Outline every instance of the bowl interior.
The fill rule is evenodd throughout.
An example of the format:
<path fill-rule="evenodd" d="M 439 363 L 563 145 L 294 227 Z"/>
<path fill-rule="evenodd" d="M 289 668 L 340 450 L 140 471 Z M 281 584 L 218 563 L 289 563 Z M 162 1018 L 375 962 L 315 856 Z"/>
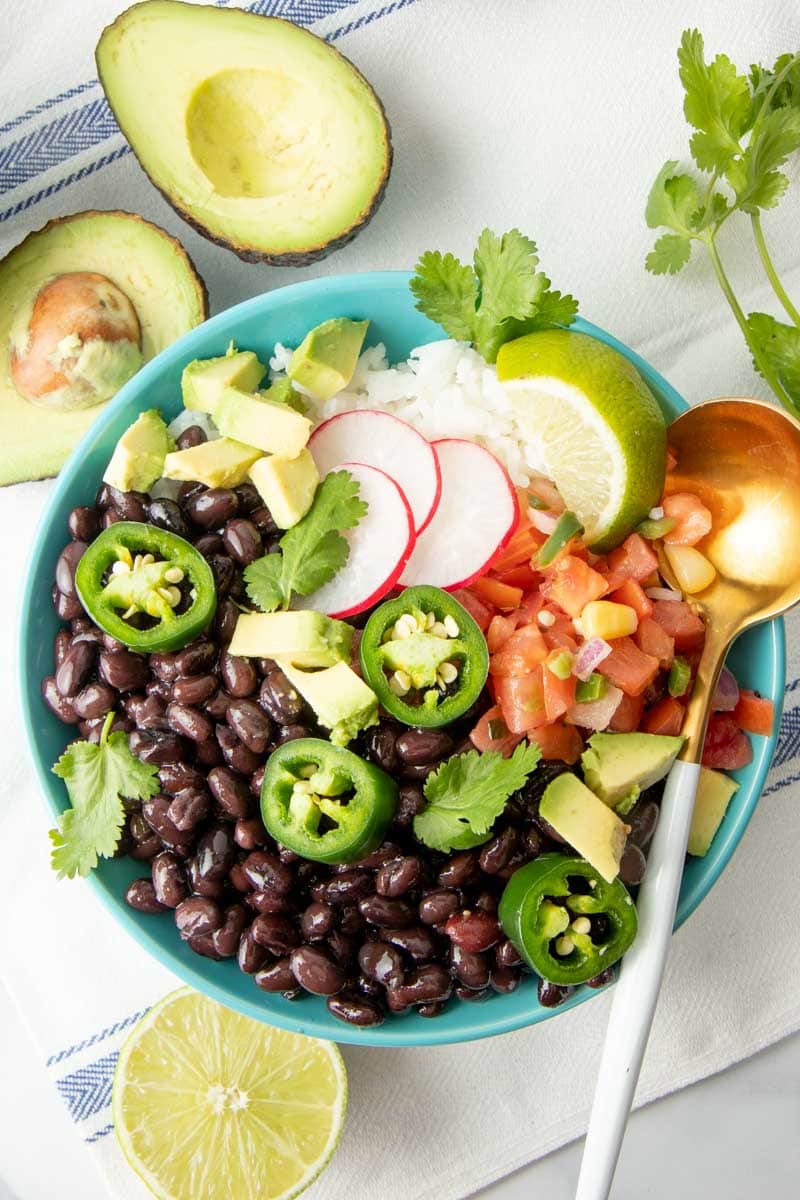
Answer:
<path fill-rule="evenodd" d="M 384 342 L 390 361 L 404 359 L 415 346 L 444 336 L 441 329 L 415 310 L 406 272 L 386 272 L 327 278 L 293 285 L 264 295 L 227 310 L 185 336 L 144 367 L 99 417 L 62 471 L 35 540 L 22 601 L 20 633 L 20 675 L 23 709 L 28 737 L 43 795 L 53 818 L 66 804 L 62 783 L 49 770 L 73 734 L 48 711 L 40 697 L 40 679 L 52 671 L 52 641 L 60 624 L 49 601 L 55 562 L 67 538 L 66 516 L 74 505 L 91 503 L 117 438 L 140 411 L 156 406 L 171 419 L 181 408 L 180 378 L 183 367 L 194 358 L 223 354 L 231 338 L 266 361 L 276 340 L 294 345 L 317 323 L 335 316 L 371 319 L 369 343 Z M 582 987 L 558 1010 L 538 1005 L 535 980 L 527 979 L 512 995 L 495 995 L 479 1004 L 455 1002 L 435 1021 L 408 1013 L 373 1029 L 359 1029 L 332 1018 L 321 999 L 309 997 L 295 1003 L 261 992 L 233 961 L 216 962 L 196 956 L 178 937 L 170 913 L 155 917 L 139 914 L 126 905 L 123 892 L 130 881 L 143 873 L 141 865 L 129 859 L 104 860 L 88 882 L 128 932 L 152 954 L 191 985 L 247 1015 L 302 1032 L 335 1040 L 386 1046 L 453 1042 L 493 1035 L 541 1021 L 586 1000 L 595 993 Z M 682 923 L 705 896 L 735 849 L 760 794 L 774 747 L 774 738 L 755 738 L 753 763 L 736 775 L 741 784 L 707 858 L 689 860 L 683 881 L 676 924 Z M 743 635 L 734 649 L 731 662 L 742 683 L 772 698 L 780 709 L 785 676 L 783 627 L 778 621 Z M 685 402 L 656 371 L 612 336 L 581 320 L 574 326 L 612 345 L 632 361 L 649 384 L 669 419 L 686 407 Z"/>

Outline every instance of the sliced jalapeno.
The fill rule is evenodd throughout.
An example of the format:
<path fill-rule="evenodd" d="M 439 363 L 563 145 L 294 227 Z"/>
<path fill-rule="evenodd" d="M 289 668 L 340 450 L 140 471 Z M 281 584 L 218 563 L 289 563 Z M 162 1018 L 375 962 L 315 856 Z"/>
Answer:
<path fill-rule="evenodd" d="M 444 726 L 468 710 L 481 693 L 487 678 L 489 659 L 485 638 L 469 613 L 449 594 L 433 586 L 423 585 L 409 588 L 398 597 L 380 606 L 367 622 L 360 644 L 360 654 L 363 673 L 385 711 L 405 724 L 420 727 Z"/>
<path fill-rule="evenodd" d="M 577 985 L 593 978 L 619 960 L 633 942 L 637 929 L 637 912 L 631 897 L 621 880 L 605 881 L 589 863 L 580 858 L 551 853 L 541 856 L 517 870 L 508 881 L 499 904 L 498 915 L 507 936 L 530 967 L 546 980 L 562 986 Z"/>
<path fill-rule="evenodd" d="M 125 645 L 140 652 L 172 651 L 181 648 L 196 637 L 213 619 L 216 606 L 216 593 L 213 575 L 207 562 L 189 542 L 165 530 L 139 522 L 117 522 L 106 529 L 92 542 L 78 563 L 75 578 L 76 588 L 85 611 L 99 627 Z"/>
<path fill-rule="evenodd" d="M 321 739 L 302 738 L 285 743 L 274 751 L 268 759 L 261 791 L 261 808 L 264 825 L 275 840 L 304 858 L 330 864 L 356 862 L 380 845 L 395 810 L 398 792 L 396 783 L 383 771 L 349 751 Z"/>

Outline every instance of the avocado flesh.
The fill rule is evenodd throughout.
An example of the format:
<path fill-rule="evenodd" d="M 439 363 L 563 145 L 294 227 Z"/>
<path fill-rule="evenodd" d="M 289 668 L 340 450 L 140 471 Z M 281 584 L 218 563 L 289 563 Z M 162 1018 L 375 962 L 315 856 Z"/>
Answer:
<path fill-rule="evenodd" d="M 156 226 L 135 215 L 121 212 L 87 212 L 55 220 L 29 235 L 0 262 L 0 361 L 0 486 L 55 475 L 104 406 L 98 405 L 83 409 L 45 411 L 19 396 L 10 376 L 9 337 L 20 307 L 28 304 L 46 279 L 66 273 L 85 271 L 105 275 L 127 295 L 136 310 L 142 333 L 142 357 L 145 362 L 207 317 L 206 289 L 181 245 Z"/>
<path fill-rule="evenodd" d="M 623 813 L 629 810 L 639 793 L 659 782 L 667 775 L 683 745 L 685 739 L 681 736 L 674 737 L 641 733 L 594 733 L 581 759 L 586 784 L 605 803 Z"/>
<path fill-rule="evenodd" d="M 269 613 L 240 613 L 228 650 L 231 655 L 273 659 L 284 658 L 297 668 L 323 668 L 335 665 L 337 661 L 349 659 L 353 633 L 352 627 L 340 621 L 310 610 L 300 610 Z"/>
<path fill-rule="evenodd" d="M 370 321 L 353 321 L 347 318 L 335 318 L 323 323 L 310 331 L 293 353 L 287 370 L 288 378 L 320 401 L 327 401 L 349 384 L 353 376 Z"/>
<path fill-rule="evenodd" d="M 235 351 L 232 346 L 226 355 L 214 358 L 194 360 L 185 367 L 181 379 L 182 396 L 185 409 L 212 413 L 226 387 L 231 386 L 250 392 L 258 388 L 267 370 L 252 351 Z"/>
<path fill-rule="evenodd" d="M 614 812 L 573 774 L 566 772 L 552 781 L 545 790 L 540 803 L 540 815 L 607 881 L 611 883 L 617 876 L 629 829 Z"/>
<path fill-rule="evenodd" d="M 176 447 L 159 410 L 151 409 L 141 414 L 128 428 L 118 441 L 103 477 L 104 482 L 121 491 L 147 491 L 162 475 L 166 455 Z"/>
<path fill-rule="evenodd" d="M 335 745 L 345 746 L 362 730 L 378 723 L 378 702 L 375 694 L 347 663 L 341 662 L 320 671 L 307 671 L 296 668 L 286 658 L 276 658 L 276 662 L 294 687 L 312 708 L 320 724 L 330 730 L 330 741 Z"/>
<path fill-rule="evenodd" d="M 724 817 L 731 799 L 739 787 L 738 783 L 723 773 L 705 767 L 701 767 L 687 848 L 689 855 L 702 857 L 707 854 Z"/>
<path fill-rule="evenodd" d="M 304 266 L 348 241 L 372 216 L 385 190 L 392 159 L 390 136 L 382 106 L 369 84 L 341 54 L 305 29 L 285 21 L 239 10 L 190 5 L 168 0 L 148 0 L 123 12 L 102 34 L 96 52 L 98 72 L 114 115 L 146 173 L 175 209 L 204 235 L 230 248 L 243 259 Z"/>

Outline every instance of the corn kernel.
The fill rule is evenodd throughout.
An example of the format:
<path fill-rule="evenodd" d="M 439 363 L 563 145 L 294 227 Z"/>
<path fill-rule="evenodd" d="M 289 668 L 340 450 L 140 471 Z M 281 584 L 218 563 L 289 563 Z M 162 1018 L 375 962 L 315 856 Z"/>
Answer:
<path fill-rule="evenodd" d="M 713 565 L 702 553 L 692 546 L 664 544 L 664 549 L 669 565 L 681 590 L 689 594 L 699 593 L 708 587 L 714 581 L 717 573 Z"/>
<path fill-rule="evenodd" d="M 588 603 L 581 612 L 580 618 L 583 635 L 586 639 L 597 637 L 606 641 L 630 635 L 636 631 L 639 620 L 634 609 L 627 605 L 608 601 L 599 600 Z"/>

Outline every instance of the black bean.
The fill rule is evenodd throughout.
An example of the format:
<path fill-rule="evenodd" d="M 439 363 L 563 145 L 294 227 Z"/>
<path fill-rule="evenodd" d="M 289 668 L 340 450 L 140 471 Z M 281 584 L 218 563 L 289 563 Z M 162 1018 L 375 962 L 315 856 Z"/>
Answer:
<path fill-rule="evenodd" d="M 190 539 L 192 531 L 190 524 L 177 503 L 167 498 L 158 498 L 150 501 L 147 506 L 147 519 L 150 524 L 168 531 L 185 539 Z"/>
<path fill-rule="evenodd" d="M 250 778 L 250 789 L 251 793 L 254 797 L 259 798 L 261 793 L 266 764 L 261 764 L 252 774 Z"/>
<path fill-rule="evenodd" d="M 227 596 L 232 586 L 236 572 L 235 564 L 230 556 L 220 553 L 214 553 L 207 556 L 207 560 L 212 572 L 218 598 Z"/>
<path fill-rule="evenodd" d="M 193 767 L 186 763 L 168 763 L 159 768 L 159 779 L 164 792 L 175 794 L 187 788 L 203 789 L 206 782 L 205 777 Z"/>
<path fill-rule="evenodd" d="M 400 847 L 395 843 L 391 841 L 385 841 L 378 848 L 362 859 L 358 861 L 355 865 L 363 869 L 376 869 L 393 860 L 401 856 L 401 852 Z"/>
<path fill-rule="evenodd" d="M 135 693 L 125 700 L 125 713 L 132 719 L 137 727 L 141 729 L 148 729 L 165 730 L 170 727 L 165 714 L 165 703 L 157 694 L 150 694 L 143 697 L 139 693 Z"/>
<path fill-rule="evenodd" d="M 285 957 L 275 961 L 254 974 L 254 981 L 259 987 L 268 992 L 279 992 L 294 991 L 295 975 L 292 970 L 290 957 Z"/>
<path fill-rule="evenodd" d="M 122 520 L 121 516 L 112 508 L 108 508 L 103 514 L 101 520 L 101 525 L 103 531 L 115 523 L 117 523 Z"/>
<path fill-rule="evenodd" d="M 266 830 L 258 817 L 237 819 L 234 829 L 234 840 L 237 846 L 247 851 L 265 847 L 269 840 Z"/>
<path fill-rule="evenodd" d="M 537 991 L 539 1003 L 544 1007 L 552 1008 L 560 1005 L 567 999 L 573 990 L 573 988 L 566 986 L 560 986 L 540 978 L 537 987 Z"/>
<path fill-rule="evenodd" d="M 543 851 L 545 843 L 544 839 L 540 831 L 532 826 L 525 831 L 522 841 L 522 852 L 526 861 L 532 860 L 540 855 Z"/>
<path fill-rule="evenodd" d="M 615 977 L 615 968 L 612 966 L 607 968 L 602 972 L 591 979 L 586 981 L 586 986 L 595 989 L 599 989 L 608 985 Z"/>
<path fill-rule="evenodd" d="M 74 711 L 83 719 L 99 718 L 109 712 L 115 705 L 117 698 L 116 692 L 106 685 L 98 682 L 91 682 L 83 687 L 72 700 Z"/>
<path fill-rule="evenodd" d="M 389 1012 L 397 1014 L 402 1014 L 408 1011 L 411 1006 L 401 993 L 400 985 L 396 987 L 385 990 L 385 1001 Z"/>
<path fill-rule="evenodd" d="M 171 688 L 170 684 L 154 677 L 149 680 L 145 686 L 145 692 L 147 696 L 156 696 L 166 704 L 171 699 Z"/>
<path fill-rule="evenodd" d="M 103 510 L 109 507 L 112 502 L 111 492 L 110 487 L 106 483 L 102 482 L 97 491 L 94 502 L 96 507 Z"/>
<path fill-rule="evenodd" d="M 461 985 L 457 985 L 454 990 L 456 997 L 467 1002 L 478 1003 L 487 999 L 491 993 L 489 987 L 478 990 L 473 990 Z"/>
<path fill-rule="evenodd" d="M 330 933 L 333 928 L 335 919 L 333 910 L 326 902 L 314 901 L 304 911 L 301 918 L 301 929 L 304 940 L 311 942 L 322 940 Z"/>
<path fill-rule="evenodd" d="M 248 890 L 244 901 L 255 911 L 259 913 L 295 913 L 296 906 L 289 896 L 279 894 L 269 888 L 255 891 Z M 243 870 L 242 869 L 242 879 L 247 885 L 247 889 L 252 888 Z"/>
<path fill-rule="evenodd" d="M 293 883 L 292 873 L 289 867 L 282 863 L 277 857 L 262 850 L 255 850 L 250 853 L 242 864 L 245 875 L 255 890 L 268 890 L 278 896 L 285 896 L 289 891 Z"/>
<path fill-rule="evenodd" d="M 195 745 L 195 755 L 196 761 L 204 767 L 209 768 L 222 764 L 224 757 L 217 741 L 214 737 Z"/>
<path fill-rule="evenodd" d="M 291 955 L 291 970 L 296 981 L 307 991 L 317 995 L 331 996 L 342 989 L 346 979 L 346 974 L 342 967 L 335 963 L 325 951 L 319 947 L 306 945 L 294 950 Z"/>
<path fill-rule="evenodd" d="M 250 927 L 252 936 L 258 944 L 263 946 L 275 956 L 280 957 L 287 954 L 300 944 L 301 938 L 295 923 L 287 917 L 279 914 L 262 913 L 257 916 Z"/>
<path fill-rule="evenodd" d="M 176 445 L 179 450 L 189 449 L 207 442 L 207 436 L 203 428 L 199 425 L 192 425 L 185 428 L 182 432 L 176 439 Z"/>
<path fill-rule="evenodd" d="M 479 865 L 482 871 L 488 874 L 495 874 L 507 866 L 515 851 L 517 844 L 517 834 L 514 829 L 508 828 L 493 838 L 481 848 L 479 855 Z"/>
<path fill-rule="evenodd" d="M 167 706 L 165 714 L 170 726 L 175 733 L 182 735 L 195 742 L 207 741 L 213 734 L 213 725 L 197 708 L 173 702 Z"/>
<path fill-rule="evenodd" d="M 227 646 L 232 639 L 238 619 L 239 609 L 233 601 L 227 598 L 220 601 L 217 608 L 214 623 L 214 632 L 221 645 Z"/>
<path fill-rule="evenodd" d="M 62 620 L 70 621 L 78 617 L 82 614 L 83 610 L 80 600 L 75 596 L 71 597 L 67 596 L 60 592 L 54 583 L 51 594 L 52 600 L 57 616 Z"/>
<path fill-rule="evenodd" d="M 212 669 L 217 657 L 217 649 L 213 642 L 204 637 L 195 640 L 175 654 L 176 677 L 203 675 Z"/>
<path fill-rule="evenodd" d="M 416 914 L 412 906 L 402 899 L 391 899 L 387 897 L 374 894 L 364 897 L 359 903 L 359 912 L 371 923 L 380 926 L 388 926 L 398 928 L 405 927 L 413 924 L 416 918 Z"/>
<path fill-rule="evenodd" d="M 238 946 L 237 959 L 239 967 L 244 973 L 254 974 L 263 967 L 268 958 L 268 952 L 256 943 L 252 937 L 250 930 L 246 929 L 242 935 Z"/>
<path fill-rule="evenodd" d="M 327 940 L 327 946 L 335 961 L 344 967 L 349 968 L 355 960 L 359 942 L 356 938 L 346 935 L 339 929 L 334 929 L 330 934 Z"/>
<path fill-rule="evenodd" d="M 249 777 L 260 765 L 260 758 L 246 747 L 238 738 L 231 728 L 227 725 L 217 724 L 215 731 L 215 736 L 227 764 L 234 770 Z"/>
<path fill-rule="evenodd" d="M 254 700 L 242 699 L 234 699 L 228 706 L 226 713 L 226 720 L 242 743 L 254 753 L 261 754 L 265 752 L 272 737 L 272 725 L 270 720 Z"/>
<path fill-rule="evenodd" d="M 204 711 L 217 721 L 224 719 L 227 712 L 228 705 L 232 702 L 233 698 L 224 691 L 220 689 L 214 693 L 204 705 Z"/>
<path fill-rule="evenodd" d="M 217 689 L 217 682 L 215 676 L 211 674 L 200 674 L 176 679 L 172 691 L 174 701 L 182 705 L 194 705 L 201 704 L 212 696 Z"/>
<path fill-rule="evenodd" d="M 641 798 L 625 818 L 626 823 L 630 826 L 629 842 L 642 849 L 646 848 L 654 833 L 659 817 L 659 807 L 654 801 Z"/>
<path fill-rule="evenodd" d="M 267 536 L 277 532 L 277 527 L 269 509 L 262 505 L 248 512 L 249 517 L 263 535 Z"/>
<path fill-rule="evenodd" d="M 395 772 L 399 767 L 399 760 L 397 752 L 398 730 L 384 723 L 367 732 L 365 736 L 365 748 L 367 757 L 387 772 Z"/>
<path fill-rule="evenodd" d="M 165 907 L 157 898 L 151 877 L 142 877 L 131 882 L 125 892 L 125 900 L 133 908 L 143 913 L 154 914 L 165 911 Z"/>
<path fill-rule="evenodd" d="M 491 973 L 490 982 L 493 990 L 501 994 L 507 994 L 515 990 L 518 986 L 522 977 L 521 972 L 510 967 L 494 967 Z"/>
<path fill-rule="evenodd" d="M 247 925 L 249 917 L 246 910 L 241 904 L 233 904 L 224 911 L 222 924 L 214 931 L 212 938 L 215 950 L 222 957 L 232 957 L 236 955 L 242 934 Z"/>
<path fill-rule="evenodd" d="M 147 494 L 136 491 L 125 491 L 109 486 L 111 500 L 114 510 L 123 521 L 145 522 L 147 516 L 146 507 L 148 500 Z"/>
<path fill-rule="evenodd" d="M 214 798 L 230 819 L 239 819 L 249 817 L 252 807 L 252 801 L 246 780 L 228 767 L 220 766 L 213 768 L 208 774 L 208 785 Z"/>
<path fill-rule="evenodd" d="M 63 628 L 58 630 L 54 638 L 53 647 L 53 656 L 56 669 L 59 667 L 71 645 L 72 638 L 70 632 Z"/>
<path fill-rule="evenodd" d="M 248 659 L 230 655 L 226 650 L 220 654 L 219 663 L 220 675 L 226 690 L 231 696 L 239 698 L 250 696 L 255 692 L 258 685 L 258 679 L 256 669 Z"/>
<path fill-rule="evenodd" d="M 101 678 L 113 688 L 120 692 L 140 690 L 144 688 L 149 676 L 147 661 L 125 649 L 111 651 L 103 650 L 99 657 L 99 673 Z"/>
<path fill-rule="evenodd" d="M 473 851 L 462 851 L 452 855 L 439 872 L 438 881 L 444 887 L 462 887 L 476 879 L 478 872 L 477 854 Z"/>
<path fill-rule="evenodd" d="M 406 828 L 411 826 L 413 819 L 425 806 L 425 800 L 423 791 L 418 785 L 411 783 L 406 783 L 400 786 L 397 806 L 394 816 L 394 823 L 401 828 Z"/>
<path fill-rule="evenodd" d="M 186 868 L 190 891 L 198 895 L 215 900 L 221 900 L 224 894 L 225 888 L 224 881 L 217 881 L 205 879 L 201 873 L 198 859 L 194 856 L 186 859 Z"/>
<path fill-rule="evenodd" d="M 515 946 L 510 940 L 506 939 L 498 944 L 495 948 L 495 958 L 496 962 L 499 967 L 511 967 L 519 965 L 522 960 Z"/>
<path fill-rule="evenodd" d="M 56 685 L 55 677 L 51 675 L 44 678 L 41 685 L 42 698 L 48 707 L 62 722 L 73 725 L 78 724 L 79 718 L 75 712 L 72 705 L 59 691 Z"/>
<path fill-rule="evenodd" d="M 78 506 L 69 513 L 67 521 L 68 527 L 71 537 L 77 541 L 88 543 L 96 536 L 99 530 L 99 522 L 97 510 L 93 507 L 87 506 Z"/>
<path fill-rule="evenodd" d="M 132 859 L 139 861 L 150 862 L 163 848 L 163 844 L 162 840 L 157 833 L 151 831 L 149 837 L 140 841 L 135 842 L 128 853 Z"/>
<path fill-rule="evenodd" d="M 80 540 L 69 542 L 62 551 L 56 563 L 55 572 L 55 582 L 58 589 L 67 599 L 74 599 L 78 596 L 75 587 L 75 571 L 79 562 L 87 548 L 87 542 Z"/>
<path fill-rule="evenodd" d="M 224 880 L 235 860 L 235 846 L 229 830 L 225 825 L 215 825 L 205 831 L 197 844 L 196 855 L 198 877 L 211 882 L 219 882 Z"/>
<path fill-rule="evenodd" d="M 633 843 L 628 843 L 625 848 L 622 855 L 619 868 L 619 878 L 625 885 L 632 886 L 640 884 L 645 875 L 646 865 L 646 858 L 641 848 Z"/>
<path fill-rule="evenodd" d="M 407 765 L 416 766 L 437 762 L 450 753 L 453 747 L 452 738 L 442 730 L 430 729 L 409 729 L 398 737 L 396 747 L 399 758 Z"/>
<path fill-rule="evenodd" d="M 200 896 L 193 896 L 179 903 L 175 910 L 175 922 L 182 940 L 188 940 L 192 937 L 213 932 L 221 926 L 223 918 L 219 906 L 211 899 Z"/>
<path fill-rule="evenodd" d="M 438 1016 L 444 1011 L 446 1004 L 443 1000 L 419 1005 L 417 1009 L 418 1016 L 428 1018 L 432 1018 Z"/>
<path fill-rule="evenodd" d="M 404 965 L 402 957 L 397 948 L 386 942 L 365 942 L 361 947 L 358 954 L 358 960 L 361 971 L 371 980 L 387 987 L 402 983 L 404 975 Z"/>
<path fill-rule="evenodd" d="M 353 936 L 362 932 L 367 926 L 367 922 L 356 904 L 348 904 L 338 910 L 339 919 L 338 926 L 341 932 L 349 936 Z"/>
<path fill-rule="evenodd" d="M 173 733 L 154 730 L 136 730 L 130 735 L 129 742 L 131 751 L 144 763 L 160 766 L 169 762 L 178 762 L 186 758 L 188 751 L 188 746 L 184 739 Z"/>
<path fill-rule="evenodd" d="M 291 725 L 298 721 L 304 710 L 304 703 L 302 698 L 281 670 L 276 668 L 268 673 L 261 685 L 259 695 L 259 704 L 275 722 L 281 725 Z"/>
<path fill-rule="evenodd" d="M 182 865 L 173 853 L 165 851 L 156 856 L 151 865 L 152 879 L 155 895 L 159 902 L 166 907 L 174 909 L 187 896 L 187 885 L 184 871 Z"/>
<path fill-rule="evenodd" d="M 228 553 L 242 566 L 247 566 L 263 553 L 261 534 L 255 524 L 244 518 L 239 517 L 228 521 L 224 529 L 222 536 L 223 543 Z"/>
<path fill-rule="evenodd" d="M 436 958 L 442 943 L 431 933 L 430 929 L 423 925 L 418 925 L 410 928 L 382 928 L 382 934 L 383 938 L 407 953 L 415 960 L 424 961 Z"/>
<path fill-rule="evenodd" d="M 488 986 L 490 975 L 490 965 L 481 953 L 468 951 L 457 945 L 453 945 L 451 952 L 451 968 L 453 973 L 462 985 L 473 990 L 478 990 Z"/>
<path fill-rule="evenodd" d="M 347 868 L 329 881 L 324 888 L 324 900 L 334 906 L 340 906 L 358 900 L 372 890 L 373 882 L 371 875 L 365 871 Z"/>
<path fill-rule="evenodd" d="M 376 878 L 376 889 L 379 895 L 393 898 L 401 896 L 411 889 L 419 880 L 421 872 L 421 862 L 416 856 L 404 856 L 386 863 L 378 870 Z"/>
<path fill-rule="evenodd" d="M 457 892 L 449 889 L 438 889 L 428 893 L 419 901 L 419 918 L 425 925 L 441 925 L 460 908 L 460 900 Z"/>
<path fill-rule="evenodd" d="M 405 1007 L 415 1004 L 433 1002 L 447 999 L 451 993 L 452 982 L 448 973 L 442 965 L 430 964 L 418 968 L 409 973 L 402 985 L 390 988 L 386 999 L 390 1001 L 393 995 L 395 1002 Z"/>
<path fill-rule="evenodd" d="M 195 829 L 202 820 L 208 815 L 210 804 L 208 793 L 203 789 L 187 788 L 177 793 L 169 804 L 168 816 L 178 830 L 185 832 Z"/>
<path fill-rule="evenodd" d="M 239 501 L 239 511 L 243 513 L 248 514 L 263 505 L 263 501 L 256 487 L 251 482 L 247 482 L 238 485 L 233 489 Z"/>
<path fill-rule="evenodd" d="M 278 742 L 281 744 L 311 736 L 311 731 L 307 726 L 300 724 L 291 724 L 281 727 L 278 733 Z"/>
<path fill-rule="evenodd" d="M 236 515 L 239 507 L 239 501 L 234 491 L 227 488 L 210 488 L 204 492 L 194 494 L 186 500 L 185 509 L 192 521 L 202 529 L 219 529 L 231 518 Z"/>
<path fill-rule="evenodd" d="M 215 533 L 208 533 L 200 536 L 195 543 L 195 547 L 200 554 L 207 558 L 216 554 L 222 554 L 224 550 L 224 546 L 220 535 Z"/>
<path fill-rule="evenodd" d="M 213 933 L 195 934 L 188 940 L 187 945 L 196 954 L 218 961 L 222 956 L 217 952 Z"/>
<path fill-rule="evenodd" d="M 367 1027 L 380 1025 L 385 1020 L 383 1012 L 377 1004 L 363 997 L 348 993 L 329 997 L 325 1003 L 331 1014 L 344 1022 L 360 1027 Z"/>
<path fill-rule="evenodd" d="M 369 978 L 361 972 L 356 981 L 356 986 L 360 992 L 370 998 L 382 1000 L 384 996 L 384 989 L 382 985 Z"/>

